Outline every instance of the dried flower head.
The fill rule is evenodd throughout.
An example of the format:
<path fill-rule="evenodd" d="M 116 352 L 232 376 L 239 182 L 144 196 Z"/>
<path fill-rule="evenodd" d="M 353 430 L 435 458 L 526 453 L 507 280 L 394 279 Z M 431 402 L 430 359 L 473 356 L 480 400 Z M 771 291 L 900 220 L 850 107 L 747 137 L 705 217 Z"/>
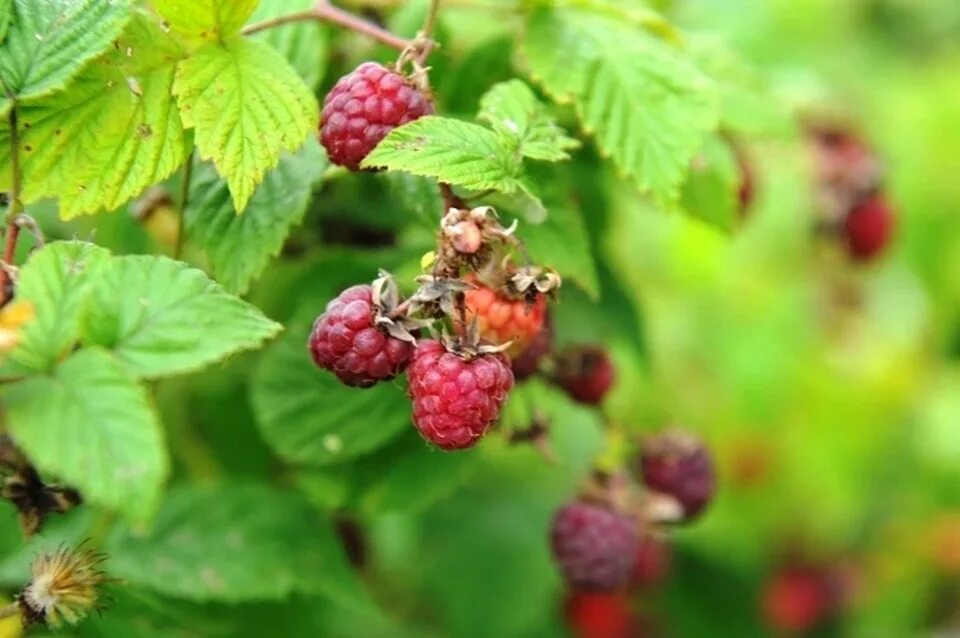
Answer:
<path fill-rule="evenodd" d="M 54 628 L 60 627 L 63 623 L 76 624 L 98 605 L 99 589 L 108 579 L 101 568 L 106 555 L 81 545 L 76 548 L 61 546 L 56 551 L 40 554 L 34 561 L 32 567 L 32 578 L 18 595 L 17 600 L 24 626 L 42 622 Z"/>

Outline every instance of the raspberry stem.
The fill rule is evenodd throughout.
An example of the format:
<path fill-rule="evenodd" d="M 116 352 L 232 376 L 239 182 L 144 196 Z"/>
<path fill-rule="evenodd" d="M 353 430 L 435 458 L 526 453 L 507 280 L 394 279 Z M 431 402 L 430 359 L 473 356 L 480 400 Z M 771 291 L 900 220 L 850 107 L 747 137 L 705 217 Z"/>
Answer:
<path fill-rule="evenodd" d="M 181 177 L 180 194 L 178 205 L 178 223 L 174 251 L 174 259 L 180 259 L 186 237 L 186 234 L 184 226 L 185 214 L 189 198 L 190 183 L 192 175 L 192 168 L 194 152 L 191 150 L 186 159 Z"/>
<path fill-rule="evenodd" d="M 247 26 L 240 32 L 244 35 L 250 35 L 271 28 L 294 22 L 313 20 L 324 21 L 360 33 L 399 51 L 403 51 L 412 46 L 413 42 L 392 33 L 352 13 L 333 6 L 326 0 L 318 0 L 312 9 L 280 16 Z"/>
<path fill-rule="evenodd" d="M 7 289 L 10 277 L 6 268 L 11 265 L 14 258 L 20 229 L 19 221 L 19 213 L 22 206 L 20 199 L 22 187 L 22 176 L 19 158 L 19 133 L 18 128 L 17 105 L 15 100 L 10 108 L 9 116 L 11 164 L 12 179 L 9 205 L 6 218 L 7 226 L 3 256 L 3 262 L 4 268 L 0 268 L 0 307 L 8 301 Z"/>

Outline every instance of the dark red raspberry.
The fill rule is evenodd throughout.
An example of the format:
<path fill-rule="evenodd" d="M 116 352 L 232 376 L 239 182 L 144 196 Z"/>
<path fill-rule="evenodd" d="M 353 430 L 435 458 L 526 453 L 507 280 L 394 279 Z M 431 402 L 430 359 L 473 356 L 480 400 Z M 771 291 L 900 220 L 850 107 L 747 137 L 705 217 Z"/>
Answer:
<path fill-rule="evenodd" d="M 356 285 L 345 290 L 336 298 L 329 302 L 324 312 L 315 321 L 309 340 L 309 348 L 316 364 L 332 372 L 347 386 L 369 387 L 380 381 L 390 379 L 404 370 L 414 351 L 414 344 L 387 335 L 374 326 L 374 307 L 371 285 Z"/>
<path fill-rule="evenodd" d="M 511 364 L 516 381 L 527 379 L 538 371 L 541 359 L 552 351 L 554 337 L 549 312 L 545 318 L 543 326 L 534 338 L 520 354 L 511 358 Z"/>
<path fill-rule="evenodd" d="M 843 223 L 843 235 L 848 254 L 856 261 L 868 261 L 878 256 L 888 244 L 893 231 L 894 219 L 893 211 L 883 197 L 879 195 L 873 195 L 857 203 L 847 214 Z"/>
<path fill-rule="evenodd" d="M 357 171 L 361 162 L 392 129 L 434 112 L 432 100 L 403 76 L 374 62 L 365 62 L 352 72 L 341 78 L 326 96 L 321 117 L 320 138 L 332 162 Z"/>
<path fill-rule="evenodd" d="M 716 487 L 715 471 L 712 460 L 706 448 L 698 438 L 686 432 L 672 431 L 648 439 L 643 447 L 640 459 L 640 474 L 649 489 L 673 497 L 682 508 L 682 521 L 688 521 L 700 514 L 713 497 Z"/>
<path fill-rule="evenodd" d="M 449 351 L 438 341 L 422 340 L 418 344 L 407 374 L 409 382 L 408 392 L 413 402 L 413 422 L 423 437 L 444 450 L 470 448 L 482 437 L 497 418 L 514 381 L 507 357 L 501 353 L 479 355 L 467 360 Z"/>
<path fill-rule="evenodd" d="M 576 401 L 590 405 L 599 404 L 613 385 L 615 380 L 615 371 L 612 361 L 604 348 L 597 346 L 580 346 L 567 349 L 559 356 L 555 376 L 556 382 Z"/>
<path fill-rule="evenodd" d="M 570 594 L 564 605 L 564 614 L 567 624 L 575 638 L 641 638 L 645 633 L 639 619 L 630 606 L 629 600 L 621 593 L 601 593 L 577 591 Z"/>
<path fill-rule="evenodd" d="M 635 521 L 630 517 L 620 514 L 602 506 L 578 501 L 564 506 L 554 517 L 551 534 L 553 554 L 568 582 L 575 588 L 591 591 L 613 591 L 625 586 L 629 580 L 638 548 L 638 540 Z"/>

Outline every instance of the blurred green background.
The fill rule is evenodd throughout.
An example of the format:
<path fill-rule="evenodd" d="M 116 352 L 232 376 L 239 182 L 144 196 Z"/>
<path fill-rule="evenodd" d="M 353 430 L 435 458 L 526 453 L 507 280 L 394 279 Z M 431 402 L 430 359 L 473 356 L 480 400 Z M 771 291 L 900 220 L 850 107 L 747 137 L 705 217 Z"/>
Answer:
<path fill-rule="evenodd" d="M 839 616 L 817 626 L 817 635 L 900 636 L 960 631 L 960 150 L 960 3 L 954 0 L 681 0 L 655 3 L 683 28 L 721 38 L 758 70 L 786 115 L 841 119 L 867 140 L 887 166 L 886 191 L 898 214 L 895 241 L 881 259 L 865 267 L 848 264 L 837 247 L 812 233 L 815 186 L 809 144 L 796 124 L 742 141 L 757 178 L 757 198 L 746 220 L 731 234 L 689 216 L 657 210 L 586 147 L 569 166 L 545 172 L 541 179 L 573 183 L 582 215 L 582 251 L 593 261 L 566 285 L 555 308 L 559 343 L 604 342 L 618 363 L 618 384 L 600 413 L 577 406 L 539 381 L 519 387 L 508 406 L 504 428 L 524 426 L 536 407 L 548 413 L 559 464 L 548 465 L 532 450 L 493 436 L 471 453 L 450 455 L 426 450 L 407 423 L 405 401 L 397 387 L 381 391 L 382 440 L 345 441 L 355 461 L 348 464 L 281 464 L 275 451 L 297 447 L 270 430 L 263 397 L 317 387 L 300 405 L 304 419 L 331 409 L 335 390 L 305 368 L 303 344 L 309 323 L 337 290 L 387 267 L 409 284 L 433 241 L 436 207 L 414 179 L 332 172 L 317 182 L 305 221 L 248 297 L 289 329 L 279 343 L 213 370 L 156 386 L 177 468 L 175 484 L 213 484 L 224 490 L 264 476 L 361 532 L 362 557 L 329 596 L 235 606 L 179 600 L 174 589 L 136 584 L 119 590 L 111 610 L 80 628 L 85 636 L 373 636 L 540 637 L 566 635 L 561 610 L 565 593 L 546 546 L 550 516 L 558 504 L 572 497 L 597 456 L 615 445 L 602 422 L 639 434 L 677 423 L 704 435 L 717 460 L 721 490 L 703 519 L 671 536 L 672 568 L 662 585 L 639 593 L 630 603 L 665 636 L 763 636 L 777 633 L 765 622 L 760 601 L 772 574 L 792 556 L 845 573 L 848 583 Z M 511 20 L 494 20 L 485 5 L 510 3 L 450 1 L 441 15 L 441 50 L 434 69 L 440 102 L 448 113 L 469 115 L 489 85 L 514 76 Z M 51 236 L 91 238 L 121 253 L 170 250 L 161 216 L 143 225 L 125 211 L 60 225 L 52 207 L 32 209 Z M 330 36 L 320 93 L 361 58 L 385 55 L 350 36 Z M 558 249 L 549 228 L 522 225 L 519 234 L 549 259 Z M 24 565 L 12 525 L 0 576 L 15 584 Z M 422 3 L 413 2 L 390 14 L 391 23 L 411 33 L 421 21 Z M 89 529 L 91 520 L 72 515 L 42 543 Z M 335 455 L 344 440 L 322 438 L 303 454 Z M 338 419 L 359 419 L 367 413 L 348 399 Z M 188 246 L 187 256 L 202 265 L 204 257 Z"/>

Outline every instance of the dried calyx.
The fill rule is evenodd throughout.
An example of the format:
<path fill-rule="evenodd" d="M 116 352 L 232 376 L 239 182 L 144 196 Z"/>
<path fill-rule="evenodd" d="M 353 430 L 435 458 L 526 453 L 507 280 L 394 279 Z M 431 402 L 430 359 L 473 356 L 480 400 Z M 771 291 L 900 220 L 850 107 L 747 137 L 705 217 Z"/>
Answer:
<path fill-rule="evenodd" d="M 378 278 L 371 283 L 374 309 L 374 324 L 377 328 L 395 338 L 412 343 L 416 343 L 418 331 L 430 325 L 430 321 L 411 317 L 410 310 L 414 303 L 413 297 L 405 302 L 401 301 L 398 287 L 394 278 L 384 270 L 380 270 Z"/>
<path fill-rule="evenodd" d="M 28 538 L 40 531 L 50 514 L 67 512 L 83 502 L 80 493 L 69 487 L 44 482 L 37 471 L 8 436 L 0 436 L 0 467 L 2 471 L 0 482 L 0 497 L 11 502 L 18 509 L 18 519 L 23 535 Z"/>

